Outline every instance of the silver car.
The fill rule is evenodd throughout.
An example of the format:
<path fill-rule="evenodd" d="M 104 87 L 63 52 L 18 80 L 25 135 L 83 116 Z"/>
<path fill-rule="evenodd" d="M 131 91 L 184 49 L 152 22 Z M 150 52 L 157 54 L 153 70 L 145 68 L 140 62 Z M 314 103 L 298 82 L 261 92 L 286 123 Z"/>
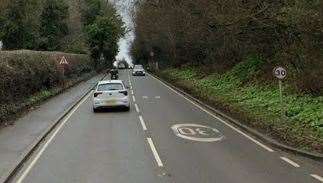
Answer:
<path fill-rule="evenodd" d="M 113 107 L 124 107 L 128 112 L 130 108 L 130 102 L 128 94 L 128 90 L 123 81 L 119 80 L 110 80 L 108 81 L 100 81 L 95 89 L 93 96 L 93 111 L 96 112 L 100 109 L 104 108 Z"/>

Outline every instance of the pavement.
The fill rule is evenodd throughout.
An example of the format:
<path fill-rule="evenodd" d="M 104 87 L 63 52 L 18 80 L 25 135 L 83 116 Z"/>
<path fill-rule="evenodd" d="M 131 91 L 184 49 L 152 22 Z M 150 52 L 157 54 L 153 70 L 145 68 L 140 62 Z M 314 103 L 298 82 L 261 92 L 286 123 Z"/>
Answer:
<path fill-rule="evenodd" d="M 14 122 L 14 124 L 4 128 L 0 129 L 0 183 L 4 180 L 30 150 L 33 146 L 50 126 L 54 124 L 59 117 L 65 113 L 67 109 L 80 99 L 81 95 L 82 96 L 92 88 L 97 81 L 101 79 L 104 75 L 98 75 L 86 81 L 82 82 L 77 85 L 50 99 L 38 106 L 33 110 L 29 112 Z"/>
<path fill-rule="evenodd" d="M 286 153 L 265 144 L 178 93 L 150 75 L 144 77 L 136 76 L 130 76 L 130 71 L 122 70 L 119 77 L 130 85 L 131 108 L 129 112 L 118 110 L 109 110 L 98 113 L 92 113 L 91 93 L 78 103 L 72 111 L 62 120 L 60 124 L 44 141 L 14 177 L 12 182 L 39 183 L 68 183 L 72 182 L 83 183 L 104 183 L 108 182 L 115 183 L 207 183 L 318 183 L 323 182 L 323 167 L 321 163 L 305 158 Z"/>

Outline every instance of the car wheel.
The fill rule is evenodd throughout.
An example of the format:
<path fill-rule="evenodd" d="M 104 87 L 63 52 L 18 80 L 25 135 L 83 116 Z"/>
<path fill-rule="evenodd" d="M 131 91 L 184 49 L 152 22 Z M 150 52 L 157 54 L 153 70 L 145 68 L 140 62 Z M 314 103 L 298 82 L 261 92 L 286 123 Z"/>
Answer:
<path fill-rule="evenodd" d="M 98 109 L 97 108 L 93 108 L 93 112 L 96 113 L 98 112 Z"/>

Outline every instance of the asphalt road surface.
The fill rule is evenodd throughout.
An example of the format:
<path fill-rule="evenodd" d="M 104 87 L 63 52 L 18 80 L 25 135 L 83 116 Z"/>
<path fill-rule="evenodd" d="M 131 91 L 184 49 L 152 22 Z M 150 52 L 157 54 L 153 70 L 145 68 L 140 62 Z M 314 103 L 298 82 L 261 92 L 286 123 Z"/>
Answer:
<path fill-rule="evenodd" d="M 90 93 L 61 123 L 50 135 L 26 163 L 12 182 L 39 183 L 71 183 L 75 182 L 80 183 L 178 183 L 315 183 L 323 182 L 321 170 L 306 166 L 302 161 L 295 161 L 294 156 L 290 156 L 262 143 L 185 98 L 169 88 L 156 79 L 149 75 L 145 77 L 134 77 L 129 75 L 130 71 L 122 70 L 119 77 L 131 86 L 131 110 L 128 112 L 116 110 L 93 113 Z"/>

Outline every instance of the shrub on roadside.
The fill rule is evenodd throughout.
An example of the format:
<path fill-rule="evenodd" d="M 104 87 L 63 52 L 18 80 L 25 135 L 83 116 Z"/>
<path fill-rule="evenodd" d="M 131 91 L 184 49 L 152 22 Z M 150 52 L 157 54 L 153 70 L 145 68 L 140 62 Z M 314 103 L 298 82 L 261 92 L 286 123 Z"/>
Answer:
<path fill-rule="evenodd" d="M 94 68 L 88 55 L 69 54 L 58 52 L 41 52 L 24 50 L 22 51 L 0 51 L 0 107 L 1 105 L 0 114 L 0 122 L 8 115 L 6 111 L 11 111 L 3 108 L 9 104 L 18 103 L 35 93 L 45 90 L 53 88 L 62 84 L 64 81 L 79 77 L 84 74 L 94 71 Z M 64 77 L 63 75 L 63 68 L 59 63 L 62 56 L 65 56 L 69 64 L 65 69 Z"/>

